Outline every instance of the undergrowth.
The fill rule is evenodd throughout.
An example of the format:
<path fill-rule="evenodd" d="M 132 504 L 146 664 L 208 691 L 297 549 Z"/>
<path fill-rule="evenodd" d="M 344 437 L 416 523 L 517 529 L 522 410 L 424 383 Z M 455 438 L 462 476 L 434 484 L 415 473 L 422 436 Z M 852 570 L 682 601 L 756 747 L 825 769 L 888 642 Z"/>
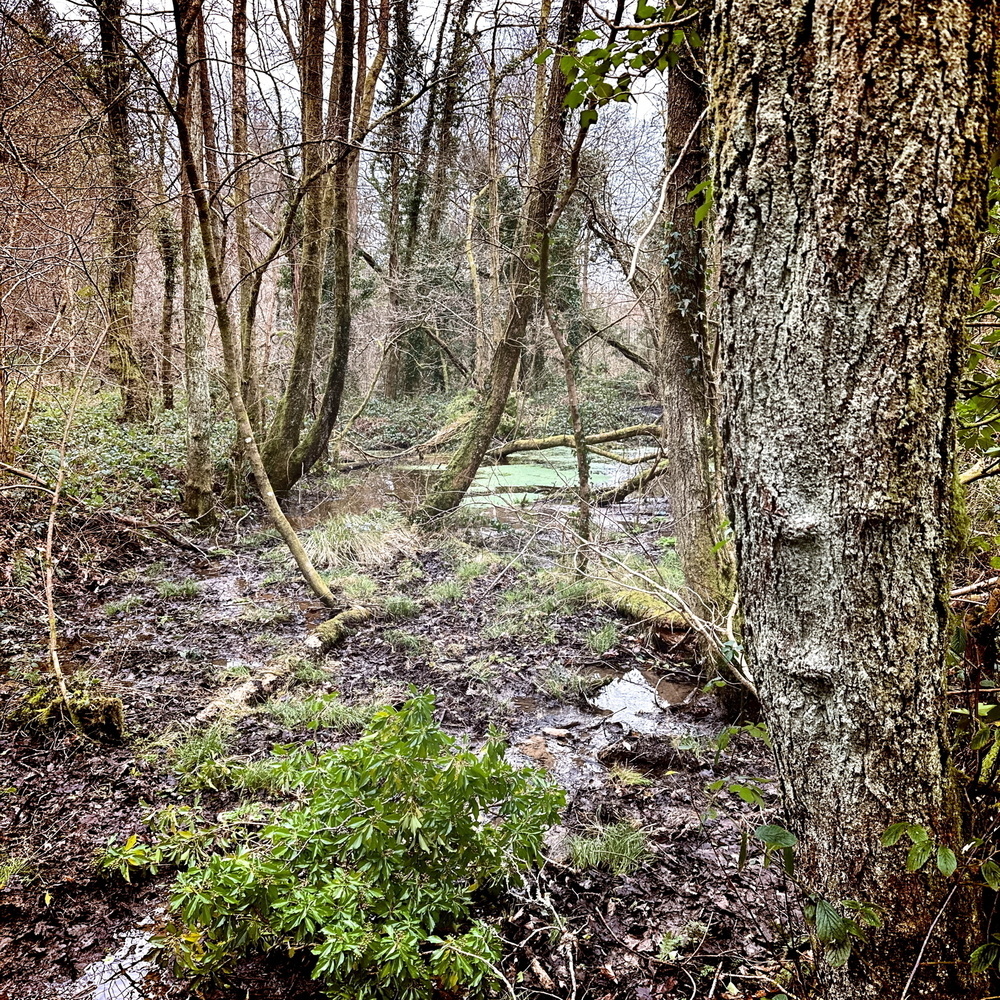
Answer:
<path fill-rule="evenodd" d="M 386 708 L 374 715 L 360 740 L 337 749 L 277 748 L 273 757 L 244 769 L 243 786 L 283 792 L 287 800 L 274 804 L 247 803 L 208 822 L 184 806 L 150 816 L 150 844 L 134 838 L 105 850 L 99 864 L 128 876 L 133 868 L 180 867 L 170 898 L 171 921 L 159 943 L 178 970 L 199 976 L 224 973 L 239 957 L 261 951 L 308 952 L 326 996 L 343 1000 L 423 1000 L 435 991 L 471 997 L 488 997 L 496 984 L 501 941 L 494 926 L 475 914 L 478 895 L 495 890 L 541 858 L 543 832 L 557 819 L 564 797 L 540 772 L 514 769 L 505 759 L 505 745 L 493 736 L 477 752 L 464 748 L 433 723 L 433 695 L 423 692 L 396 709 Z"/>

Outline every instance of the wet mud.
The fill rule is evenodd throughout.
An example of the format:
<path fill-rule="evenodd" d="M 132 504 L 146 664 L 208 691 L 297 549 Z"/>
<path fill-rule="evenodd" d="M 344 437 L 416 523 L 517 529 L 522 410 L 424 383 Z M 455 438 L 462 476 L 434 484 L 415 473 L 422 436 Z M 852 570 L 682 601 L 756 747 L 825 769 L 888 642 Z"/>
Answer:
<path fill-rule="evenodd" d="M 412 687 L 434 690 L 440 724 L 475 743 L 493 726 L 506 735 L 512 762 L 545 769 L 567 791 L 568 809 L 547 840 L 549 862 L 518 890 L 502 918 L 509 947 L 502 969 L 526 996 L 600 1000 L 719 996 L 722 976 L 745 996 L 768 996 L 759 983 L 778 971 L 790 931 L 760 918 L 783 901 L 781 879 L 758 864 L 739 865 L 744 833 L 773 809 L 767 754 L 758 742 L 738 735 L 723 756 L 712 745 L 728 721 L 699 683 L 690 644 L 682 635 L 660 644 L 609 610 L 585 604 L 557 609 L 529 623 L 519 621 L 504 593 L 520 579 L 559 560 L 557 528 L 533 555 L 540 524 L 553 515 L 540 505 L 534 521 L 470 523 L 454 533 L 468 552 L 489 551 L 498 561 L 452 601 L 433 601 L 431 588 L 455 576 L 454 539 L 429 536 L 420 552 L 369 572 L 381 592 L 410 594 L 418 611 L 404 621 L 377 617 L 299 676 L 289 676 L 270 697 L 278 700 L 336 693 L 346 701 L 403 700 Z M 329 613 L 304 593 L 266 533 L 243 530 L 219 537 L 207 557 L 146 538 L 91 585 L 64 592 L 60 602 L 62 654 L 69 674 L 122 701 L 128 733 L 119 745 L 98 745 L 62 727 L 25 718 L 23 693 L 45 659 L 35 636 L 6 637 L 0 729 L 0 859 L 23 859 L 23 868 L 0 882 L 0 996 L 29 1000 L 142 1000 L 157 997 L 280 998 L 318 995 L 305 963 L 268 955 L 241 965 L 225 982 L 193 985 L 158 965 L 153 940 L 169 895 L 170 874 L 134 876 L 132 884 L 95 866 L 97 851 L 143 832 L 151 807 L 193 801 L 170 757 L 171 749 L 213 699 L 263 672 L 280 655 L 302 651 L 304 635 Z M 620 821 L 646 831 L 650 854 L 628 876 L 573 867 L 572 838 Z M 276 744 L 344 738 L 258 711 L 253 703 L 234 723 L 226 753 L 245 760 L 262 757 Z M 307 498 L 295 514 L 299 528 L 382 499 L 386 483 L 383 475 L 344 498 Z M 614 510 L 604 529 L 633 551 L 664 533 L 661 512 Z M 757 775 L 769 806 L 753 811 L 733 793 L 706 791 L 711 781 Z M 194 796 L 208 810 L 225 808 L 235 793 L 207 788 Z M 614 644 L 597 653 L 591 636 L 612 625 Z"/>

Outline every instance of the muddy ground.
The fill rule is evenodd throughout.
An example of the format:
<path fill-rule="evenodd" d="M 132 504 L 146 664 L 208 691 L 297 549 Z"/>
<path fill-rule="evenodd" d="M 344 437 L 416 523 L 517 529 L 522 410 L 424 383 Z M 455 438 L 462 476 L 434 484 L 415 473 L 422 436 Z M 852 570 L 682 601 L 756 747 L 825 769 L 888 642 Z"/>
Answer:
<path fill-rule="evenodd" d="M 82 738 L 51 713 L 37 559 L 44 503 L 5 497 L 7 524 L 0 547 L 12 568 L 2 586 L 0 697 L 0 998 L 137 1000 L 141 998 L 287 998 L 320 995 L 305 966 L 267 955 L 248 963 L 224 983 L 192 984 L 155 965 L 149 941 L 163 915 L 172 875 L 134 873 L 131 884 L 95 863 L 105 845 L 148 836 L 144 816 L 168 803 L 193 803 L 208 813 L 229 807 L 239 795 L 212 773 L 197 789 L 199 764 L 181 761 L 183 741 L 214 723 L 199 716 L 216 698 L 264 675 L 283 655 L 300 657 L 284 676 L 229 718 L 219 760 L 261 758 L 276 744 L 306 741 L 334 746 L 352 735 L 293 717 L 279 706 L 337 692 L 346 703 L 401 702 L 412 686 L 434 690 L 441 725 L 476 742 L 492 724 L 505 733 L 517 763 L 546 769 L 568 792 L 564 821 L 548 837 L 549 862 L 506 903 L 503 931 L 509 945 L 502 971 L 524 997 L 621 998 L 775 997 L 792 989 L 794 943 L 780 877 L 750 845 L 747 863 L 738 863 L 749 830 L 775 819 L 768 755 L 759 740 L 738 734 L 724 754 L 713 743 L 729 722 L 693 672 L 691 637 L 681 632 L 655 636 L 567 586 L 564 539 L 551 512 L 544 517 L 470 516 L 372 564 L 335 570 L 353 593 L 344 603 L 374 606 L 376 617 L 324 656 L 308 658 L 302 640 L 330 613 L 305 591 L 270 534 L 246 519 L 187 550 L 157 535 L 70 511 L 60 520 L 61 570 L 57 601 L 60 654 L 74 689 L 122 701 L 126 733 L 95 742 Z M 649 853 L 628 876 L 574 866 L 569 839 L 621 820 L 647 832 Z M 669 529 L 660 514 L 625 508 L 608 520 L 602 545 L 623 553 L 649 551 Z M 314 526 L 359 492 L 347 487 L 339 497 L 307 496 L 296 511 L 300 527 Z M 759 788 L 764 807 L 743 802 L 748 787 Z M 164 518 L 152 508 L 141 519 Z"/>

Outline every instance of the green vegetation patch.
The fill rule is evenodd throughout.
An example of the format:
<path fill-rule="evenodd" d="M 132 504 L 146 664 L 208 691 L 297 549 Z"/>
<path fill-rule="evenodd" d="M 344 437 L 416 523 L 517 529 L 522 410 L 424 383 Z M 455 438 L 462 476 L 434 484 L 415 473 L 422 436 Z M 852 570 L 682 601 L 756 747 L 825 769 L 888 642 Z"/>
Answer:
<path fill-rule="evenodd" d="M 303 726 L 311 729 L 330 728 L 346 732 L 360 730 L 374 715 L 377 706 L 370 704 L 350 704 L 345 702 L 336 694 L 310 696 L 303 698 L 292 697 L 268 700 L 256 710 L 260 713 L 269 716 L 289 728 Z"/>
<path fill-rule="evenodd" d="M 357 1000 L 418 1000 L 437 990 L 473 997 L 488 997 L 494 989 L 501 942 L 496 929 L 474 913 L 476 889 L 497 885 L 540 861 L 544 831 L 557 820 L 564 796 L 534 769 L 516 770 L 504 760 L 505 745 L 494 736 L 476 753 L 462 746 L 433 723 L 433 696 L 424 692 L 399 708 L 379 710 L 357 742 L 322 753 L 306 746 L 279 752 L 253 778 L 287 789 L 291 800 L 272 806 L 244 807 L 240 817 L 224 813 L 219 822 L 191 824 L 188 813 L 180 820 L 184 836 L 171 831 L 161 818 L 150 846 L 131 840 L 104 853 L 101 865 L 128 873 L 131 868 L 188 862 L 175 881 L 170 902 L 173 921 L 160 941 L 179 969 L 198 975 L 221 974 L 242 956 L 263 950 L 308 952 L 328 997 Z M 248 823 L 241 816 L 256 810 L 261 819 Z"/>
<path fill-rule="evenodd" d="M 400 512 L 384 509 L 374 509 L 362 514 L 346 514 L 329 520 L 305 533 L 302 538 L 303 545 L 314 564 L 322 568 L 334 568 L 347 565 L 384 566 L 398 557 L 412 558 L 420 547 L 416 535 Z"/>
<path fill-rule="evenodd" d="M 593 835 L 572 837 L 570 844 L 570 854 L 572 862 L 578 869 L 595 868 L 602 869 L 617 875 L 624 875 L 633 872 L 649 859 L 650 853 L 646 833 L 626 823 L 619 823 L 598 828 Z"/>
<path fill-rule="evenodd" d="M 176 581 L 163 580 L 156 584 L 156 591 L 161 598 L 168 599 L 192 599 L 200 595 L 201 589 L 199 583 L 194 580 Z"/>

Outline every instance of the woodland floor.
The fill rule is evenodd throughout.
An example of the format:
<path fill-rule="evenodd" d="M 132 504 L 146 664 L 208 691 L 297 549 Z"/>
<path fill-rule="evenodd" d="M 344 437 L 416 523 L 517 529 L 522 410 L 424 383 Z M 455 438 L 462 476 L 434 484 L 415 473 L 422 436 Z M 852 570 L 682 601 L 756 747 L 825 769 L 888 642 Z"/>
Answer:
<path fill-rule="evenodd" d="M 333 728 L 311 729 L 274 706 L 338 692 L 345 702 L 404 700 L 411 685 L 435 691 L 439 722 L 476 742 L 491 724 L 505 732 L 518 763 L 546 768 L 569 793 L 564 822 L 549 836 L 549 862 L 527 882 L 505 912 L 505 974 L 523 996 L 585 1000 L 779 996 L 789 932 L 774 915 L 786 912 L 780 879 L 751 849 L 748 864 L 738 864 L 745 833 L 773 818 L 769 760 L 761 742 L 739 734 L 722 754 L 713 742 L 727 724 L 713 696 L 700 691 L 691 673 L 689 635 L 650 636 L 608 609 L 565 597 L 533 604 L 530 592 L 544 590 L 562 555 L 560 533 L 531 517 L 477 520 L 424 536 L 413 550 L 357 572 L 375 582 L 376 601 L 394 593 L 411 598 L 410 617 L 378 617 L 323 657 L 299 664 L 266 699 L 246 708 L 226 735 L 223 757 L 260 758 L 275 744 L 313 740 L 328 746 L 352 737 Z M 36 721 L 46 700 L 43 592 L 29 562 L 15 560 L 43 539 L 47 503 L 1 493 L 0 558 L 15 566 L 0 595 L 0 998 L 31 1000 L 174 998 L 289 998 L 319 995 L 305 968 L 274 957 L 250 962 L 224 983 L 193 986 L 150 962 L 149 938 L 162 916 L 172 876 L 134 876 L 131 884 L 95 866 L 97 851 L 145 831 L 144 818 L 152 808 L 184 801 L 210 813 L 229 807 L 239 793 L 199 774 L 179 751 L 211 699 L 257 675 L 281 653 L 300 652 L 309 629 L 329 615 L 286 566 L 273 536 L 243 522 L 190 552 L 104 517 L 68 510 L 59 524 L 60 581 L 57 591 L 61 656 L 75 686 L 122 699 L 127 735 L 117 744 L 85 741 L 64 725 Z M 646 830 L 651 853 L 632 875 L 573 868 L 567 838 L 620 819 Z M 625 509 L 609 530 L 607 544 L 639 551 L 670 531 L 661 518 Z M 337 509 L 338 498 L 300 497 L 300 525 Z M 765 808 L 750 808 L 729 785 L 753 785 L 760 778 Z M 630 786 L 613 765 L 627 764 L 647 782 Z M 460 595 L 442 596 L 440 584 L 460 580 Z"/>

